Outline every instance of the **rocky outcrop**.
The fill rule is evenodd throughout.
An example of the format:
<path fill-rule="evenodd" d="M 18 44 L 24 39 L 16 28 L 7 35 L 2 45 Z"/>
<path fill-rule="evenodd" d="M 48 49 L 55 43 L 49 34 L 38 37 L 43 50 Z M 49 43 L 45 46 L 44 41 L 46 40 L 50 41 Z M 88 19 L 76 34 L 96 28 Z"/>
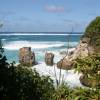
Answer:
<path fill-rule="evenodd" d="M 54 54 L 52 53 L 46 53 L 45 56 L 45 61 L 46 65 L 52 66 L 54 63 L 53 58 L 54 60 Z"/>
<path fill-rule="evenodd" d="M 90 39 L 91 38 L 83 37 L 80 41 L 78 45 L 76 47 L 74 51 L 71 52 L 73 53 L 70 53 L 63 59 L 57 63 L 57 67 L 60 68 L 58 67 L 64 68 L 62 67 L 69 69 L 71 68 L 73 64 L 72 65 L 73 60 L 77 59 L 78 58 L 84 58 L 88 56 L 93 54 L 94 53 L 94 49 L 93 46 L 91 46 L 89 45 Z M 60 63 L 63 62 L 62 64 Z"/>
<path fill-rule="evenodd" d="M 88 56 L 93 54 L 94 52 L 94 48 L 91 46 L 89 44 L 90 39 L 88 38 L 82 38 L 77 46 L 75 50 L 74 50 L 72 55 L 68 56 L 69 59 L 72 60 L 79 58 L 84 58 Z"/>
<path fill-rule="evenodd" d="M 68 60 L 69 59 L 64 58 L 66 59 L 63 59 L 57 63 L 57 67 L 63 69 L 70 70 L 72 65 L 73 65 L 73 62 Z"/>
<path fill-rule="evenodd" d="M 35 53 L 31 51 L 31 47 L 24 47 L 20 49 L 19 52 L 19 60 L 20 64 L 25 65 L 31 66 L 36 64 L 35 59 Z"/>

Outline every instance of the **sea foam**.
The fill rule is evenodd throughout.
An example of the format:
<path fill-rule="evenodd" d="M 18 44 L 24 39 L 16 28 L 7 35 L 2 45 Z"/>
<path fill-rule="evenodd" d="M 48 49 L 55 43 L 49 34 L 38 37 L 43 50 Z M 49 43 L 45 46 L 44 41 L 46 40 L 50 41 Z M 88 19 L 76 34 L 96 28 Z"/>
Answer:
<path fill-rule="evenodd" d="M 42 49 L 51 48 L 55 48 L 59 47 L 59 48 L 64 46 L 67 45 L 67 42 L 50 42 L 52 41 L 46 42 L 42 42 L 44 41 L 39 42 L 27 41 L 14 41 L 10 42 L 4 43 L 4 48 L 10 50 L 18 50 L 23 47 L 31 47 L 33 49 Z M 74 46 L 77 45 L 77 42 L 72 42 L 71 41 L 70 46 Z"/>
<path fill-rule="evenodd" d="M 3 48 L 10 50 L 17 50 L 23 47 L 31 47 L 33 49 L 41 49 L 53 47 L 58 47 L 63 46 L 63 43 L 55 43 L 53 44 L 49 43 L 51 44 L 48 43 L 36 42 L 22 41 L 12 41 L 14 42 L 9 42 L 3 46 L 5 47 Z"/>
<path fill-rule="evenodd" d="M 61 69 L 59 69 L 55 66 L 56 67 L 52 66 L 47 66 L 45 63 L 41 62 L 41 63 L 32 67 L 33 70 L 35 68 L 40 74 L 41 75 L 47 75 L 51 77 L 55 83 L 56 85 L 56 78 L 59 80 L 60 70 Z M 81 86 L 79 87 L 84 86 L 80 83 L 79 78 L 79 77 L 82 75 L 77 73 L 79 72 L 75 73 L 74 74 L 74 70 L 71 70 L 67 71 L 62 69 L 61 72 L 61 80 L 62 80 L 66 83 L 71 87 Z M 55 75 L 56 72 L 56 76 Z"/>

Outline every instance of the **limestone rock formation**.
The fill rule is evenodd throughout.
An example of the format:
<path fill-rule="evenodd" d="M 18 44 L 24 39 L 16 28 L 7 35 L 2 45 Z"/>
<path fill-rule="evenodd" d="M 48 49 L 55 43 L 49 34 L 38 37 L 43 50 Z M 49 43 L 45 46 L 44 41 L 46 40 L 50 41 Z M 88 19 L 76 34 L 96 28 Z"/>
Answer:
<path fill-rule="evenodd" d="M 72 55 L 68 56 L 69 59 L 72 60 L 79 58 L 84 58 L 88 56 L 93 54 L 94 52 L 94 48 L 91 46 L 89 44 L 90 39 L 88 38 L 82 38 L 77 46 L 75 50 L 74 50 Z"/>
<path fill-rule="evenodd" d="M 19 61 L 22 65 L 26 65 L 30 66 L 35 64 L 36 63 L 35 60 L 35 53 L 31 51 L 31 47 L 24 47 L 20 49 L 19 52 Z"/>
<path fill-rule="evenodd" d="M 84 58 L 88 56 L 93 54 L 94 53 L 94 49 L 93 46 L 91 46 L 89 45 L 90 39 L 91 38 L 83 37 L 80 41 L 78 45 L 76 47 L 74 51 L 68 55 L 63 59 L 57 63 L 57 67 L 59 68 L 62 67 L 60 68 L 70 69 L 71 68 L 73 64 L 72 65 L 73 60 L 77 59 L 78 58 Z M 60 63 L 63 62 L 62 64 Z"/>
<path fill-rule="evenodd" d="M 54 60 L 54 54 L 52 53 L 46 53 L 45 56 L 45 61 L 46 65 L 52 66 L 54 63 L 53 58 Z"/>

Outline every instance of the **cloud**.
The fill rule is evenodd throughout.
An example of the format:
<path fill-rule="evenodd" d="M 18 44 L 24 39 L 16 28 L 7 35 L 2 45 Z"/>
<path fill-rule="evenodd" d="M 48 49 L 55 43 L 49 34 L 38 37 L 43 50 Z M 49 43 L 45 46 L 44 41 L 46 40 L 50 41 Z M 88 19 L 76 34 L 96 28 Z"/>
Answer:
<path fill-rule="evenodd" d="M 62 6 L 49 5 L 48 7 L 48 4 L 45 8 L 46 11 L 51 12 L 60 12 L 60 13 L 65 11 L 64 7 Z"/>

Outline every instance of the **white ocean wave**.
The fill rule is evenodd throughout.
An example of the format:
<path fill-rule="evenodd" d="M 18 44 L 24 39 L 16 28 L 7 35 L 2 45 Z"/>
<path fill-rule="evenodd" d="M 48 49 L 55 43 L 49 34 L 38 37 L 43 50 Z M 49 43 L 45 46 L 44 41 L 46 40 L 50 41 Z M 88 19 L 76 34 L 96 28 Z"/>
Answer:
<path fill-rule="evenodd" d="M 0 39 L 3 41 L 7 40 L 3 38 L 4 39 Z"/>
<path fill-rule="evenodd" d="M 12 41 L 14 42 L 9 42 L 6 44 L 4 44 L 4 48 L 10 50 L 17 50 L 23 47 L 31 47 L 33 49 L 43 49 L 53 47 L 58 47 L 63 46 L 63 43 L 53 43 L 55 44 L 51 43 L 47 43 L 43 42 L 44 43 L 40 42 L 36 42 L 22 41 Z"/>
<path fill-rule="evenodd" d="M 4 48 L 10 50 L 18 50 L 23 47 L 31 47 L 33 49 L 40 49 L 53 48 L 62 47 L 68 44 L 66 43 L 68 42 L 57 42 L 53 41 L 55 42 L 49 42 L 51 41 L 47 42 L 40 41 L 40 42 L 26 41 L 10 41 L 12 42 L 8 42 L 4 44 Z M 77 45 L 77 42 L 71 42 L 70 45 L 73 46 Z"/>
<path fill-rule="evenodd" d="M 62 47 L 68 44 L 66 43 L 68 42 L 49 42 L 51 41 L 47 42 L 41 42 L 43 41 L 39 42 L 27 41 L 10 41 L 12 42 L 8 42 L 4 44 L 4 48 L 10 50 L 18 50 L 23 47 L 31 47 L 33 49 L 42 49 L 51 48 Z M 77 42 L 71 42 L 70 45 L 73 46 L 77 45 Z"/>

